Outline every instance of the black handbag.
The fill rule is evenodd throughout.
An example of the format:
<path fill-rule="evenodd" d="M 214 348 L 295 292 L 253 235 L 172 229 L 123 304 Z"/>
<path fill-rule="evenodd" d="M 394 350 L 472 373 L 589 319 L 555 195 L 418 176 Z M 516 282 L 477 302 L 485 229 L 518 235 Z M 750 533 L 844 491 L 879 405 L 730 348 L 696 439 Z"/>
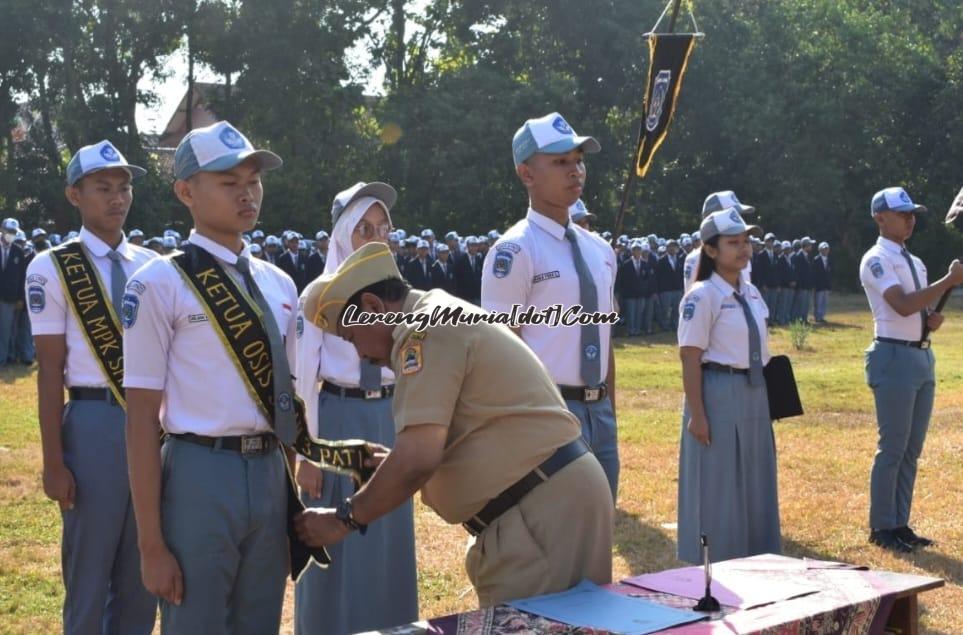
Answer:
<path fill-rule="evenodd" d="M 772 357 L 764 369 L 764 376 L 766 383 L 770 414 L 770 418 L 774 420 L 804 415 L 804 413 L 790 360 L 785 354 Z"/>

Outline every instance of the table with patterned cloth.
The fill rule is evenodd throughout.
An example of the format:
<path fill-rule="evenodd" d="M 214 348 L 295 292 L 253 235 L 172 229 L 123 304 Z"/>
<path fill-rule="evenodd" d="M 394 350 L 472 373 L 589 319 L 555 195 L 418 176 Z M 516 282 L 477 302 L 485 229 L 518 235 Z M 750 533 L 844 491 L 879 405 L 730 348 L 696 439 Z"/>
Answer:
<path fill-rule="evenodd" d="M 831 634 L 880 635 L 890 629 L 903 635 L 915 635 L 918 631 L 918 593 L 944 586 L 941 579 L 881 571 L 874 571 L 833 563 L 766 554 L 727 562 L 729 570 L 737 568 L 748 576 L 775 578 L 818 586 L 819 592 L 746 610 L 723 607 L 722 611 L 708 615 L 706 620 L 677 627 L 659 632 L 676 635 L 703 635 L 760 633 L 767 635 L 827 635 Z M 499 635 L 544 633 L 553 634 L 596 634 L 604 631 L 566 625 L 504 605 L 467 612 L 378 631 L 386 635 Z M 690 609 L 696 601 L 685 597 L 652 591 L 619 582 L 608 587 L 613 592 L 677 608 Z"/>

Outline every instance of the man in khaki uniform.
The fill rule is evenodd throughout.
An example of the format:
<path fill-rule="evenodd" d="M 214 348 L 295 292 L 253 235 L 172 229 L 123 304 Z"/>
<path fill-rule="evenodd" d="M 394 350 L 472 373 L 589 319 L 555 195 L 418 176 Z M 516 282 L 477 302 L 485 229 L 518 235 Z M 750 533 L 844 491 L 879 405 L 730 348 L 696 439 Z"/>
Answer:
<path fill-rule="evenodd" d="M 320 277 L 305 292 L 304 315 L 324 330 L 353 343 L 361 357 L 392 368 L 396 377 L 393 411 L 397 433 L 396 445 L 367 484 L 335 509 L 308 509 L 295 523 L 300 537 L 311 546 L 332 544 L 388 512 L 421 489 L 424 502 L 449 523 L 462 523 L 472 536 L 465 567 L 482 606 L 567 589 L 586 578 L 601 584 L 611 582 L 613 505 L 604 471 L 581 439 L 579 422 L 568 410 L 548 372 L 529 348 L 504 325 L 438 323 L 418 332 L 416 320 L 440 308 L 460 308 L 464 314 L 485 314 L 481 309 L 439 290 L 414 291 L 403 281 L 388 246 L 372 242 L 353 253 L 334 273 Z M 345 326 L 342 319 L 363 313 L 389 322 Z M 400 317 L 407 321 L 398 325 L 385 318 Z"/>

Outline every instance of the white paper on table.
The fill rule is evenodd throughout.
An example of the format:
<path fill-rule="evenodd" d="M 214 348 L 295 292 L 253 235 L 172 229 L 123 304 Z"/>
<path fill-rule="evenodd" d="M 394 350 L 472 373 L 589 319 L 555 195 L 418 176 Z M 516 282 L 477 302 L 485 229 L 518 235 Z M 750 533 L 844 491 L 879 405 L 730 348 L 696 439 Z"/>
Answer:
<path fill-rule="evenodd" d="M 712 570 L 711 594 L 723 605 L 743 609 L 764 605 L 818 592 L 821 588 L 811 583 L 786 579 L 777 572 L 744 568 L 746 561 L 732 561 L 729 568 L 725 562 L 714 564 Z M 694 566 L 638 576 L 623 580 L 624 583 L 659 592 L 667 593 L 697 600 L 703 597 L 705 592 L 705 577 L 703 567 Z M 800 563 L 799 569 L 805 572 L 805 564 Z"/>

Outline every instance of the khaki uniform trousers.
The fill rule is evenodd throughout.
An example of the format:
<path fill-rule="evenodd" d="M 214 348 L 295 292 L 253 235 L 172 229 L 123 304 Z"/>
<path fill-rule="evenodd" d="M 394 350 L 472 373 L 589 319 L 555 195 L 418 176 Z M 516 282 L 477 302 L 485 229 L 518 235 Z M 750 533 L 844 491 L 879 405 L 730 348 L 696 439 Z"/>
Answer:
<path fill-rule="evenodd" d="M 481 608 L 512 600 L 567 590 L 586 578 L 598 584 L 610 584 L 612 575 L 612 551 L 614 507 L 607 479 L 597 459 L 590 452 L 575 460 L 527 494 L 518 504 L 507 511 L 470 542 L 466 558 L 467 574 L 476 591 Z"/>

